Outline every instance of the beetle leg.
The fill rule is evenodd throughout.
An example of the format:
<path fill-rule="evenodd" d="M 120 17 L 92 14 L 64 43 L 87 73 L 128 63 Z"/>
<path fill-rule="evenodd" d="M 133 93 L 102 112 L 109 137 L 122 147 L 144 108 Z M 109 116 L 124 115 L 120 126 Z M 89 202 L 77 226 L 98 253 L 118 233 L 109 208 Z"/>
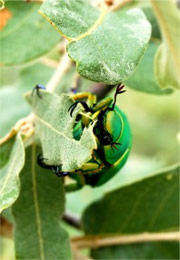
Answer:
<path fill-rule="evenodd" d="M 39 166 L 43 168 L 52 170 L 58 177 L 63 177 L 68 175 L 70 173 L 68 172 L 62 172 L 61 170 L 61 166 L 63 165 L 56 165 L 58 166 L 54 165 L 47 165 L 42 161 L 47 160 L 49 159 L 47 159 L 42 157 L 42 154 L 39 154 L 37 158 L 37 162 Z"/>
<path fill-rule="evenodd" d="M 77 101 L 71 105 L 68 110 L 70 113 L 71 118 L 72 116 L 74 111 L 77 105 L 80 103 L 83 107 L 86 113 L 87 112 L 92 112 L 92 109 L 90 108 L 89 107 L 86 103 L 85 101 Z"/>
<path fill-rule="evenodd" d="M 119 83 L 116 88 L 116 91 L 114 95 L 114 101 L 111 108 L 110 109 L 110 110 L 114 110 L 115 105 L 117 100 L 117 95 L 119 94 L 121 94 L 127 91 L 125 90 L 121 90 L 126 86 L 121 83 Z"/>
<path fill-rule="evenodd" d="M 52 171 L 57 175 L 55 176 L 62 177 L 66 176 L 70 173 L 68 172 L 62 172 L 61 170 L 61 166 L 63 165 L 58 165 L 56 166 L 52 166 Z"/>
<path fill-rule="evenodd" d="M 96 104 L 93 106 L 93 110 L 96 111 L 104 111 L 109 107 L 113 100 L 111 97 L 105 97 L 105 98 L 101 100 Z"/>
<path fill-rule="evenodd" d="M 37 158 L 37 162 L 40 167 L 47 169 L 52 169 L 52 166 L 50 165 L 46 165 L 44 162 L 44 160 L 49 160 L 47 159 L 42 157 L 42 154 L 39 154 Z"/>
<path fill-rule="evenodd" d="M 70 174 L 68 173 L 70 172 L 57 172 L 56 176 L 57 175 L 59 177 L 64 177 Z"/>
<path fill-rule="evenodd" d="M 42 98 L 41 94 L 40 96 L 40 91 L 38 90 L 43 89 L 45 90 L 46 88 L 42 85 L 38 84 L 33 88 L 32 93 L 33 96 L 34 94 L 35 90 L 39 98 Z"/>
<path fill-rule="evenodd" d="M 77 89 L 72 87 L 70 90 L 73 94 L 77 94 L 78 92 L 78 90 Z"/>

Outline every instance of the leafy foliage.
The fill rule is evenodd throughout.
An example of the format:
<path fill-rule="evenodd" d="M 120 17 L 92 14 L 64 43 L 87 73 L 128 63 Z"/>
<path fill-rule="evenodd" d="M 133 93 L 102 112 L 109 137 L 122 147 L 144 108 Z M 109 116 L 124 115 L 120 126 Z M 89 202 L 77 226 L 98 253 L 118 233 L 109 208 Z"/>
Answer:
<path fill-rule="evenodd" d="M 179 167 L 178 165 L 162 171 L 156 175 L 113 191 L 105 195 L 103 199 L 92 204 L 85 211 L 83 217 L 83 223 L 84 229 L 87 234 L 105 234 L 109 233 L 122 234 L 148 232 L 153 232 L 169 230 L 178 230 L 179 226 L 179 212 L 178 214 L 179 201 L 178 197 L 179 187 L 178 183 L 179 177 Z M 119 253 L 118 256 L 124 258 L 125 247 L 122 246 L 118 249 L 114 247 L 105 250 L 101 249 L 100 254 L 97 249 L 98 258 L 106 257 L 104 256 L 107 251 L 107 255 L 111 254 L 111 258 L 116 259 L 117 254 L 122 248 L 122 253 Z M 148 255 L 147 254 L 145 245 L 132 247 L 135 253 L 135 248 L 139 247 L 139 251 L 144 249 L 145 256 L 152 254 L 149 250 L 153 250 L 153 246 L 151 243 L 148 247 Z M 157 255 L 158 259 L 161 255 L 161 249 Z M 176 246 L 176 257 L 178 253 L 177 246 Z M 144 260 L 144 256 L 142 252 L 141 256 Z M 168 253 L 165 259 L 168 259 Z M 134 255 L 133 257 L 137 258 L 138 256 Z M 96 256 L 96 252 L 92 254 Z"/>
<path fill-rule="evenodd" d="M 151 41 L 150 39 L 149 45 L 145 54 L 140 62 L 139 66 L 138 67 L 133 75 L 125 81 L 128 87 L 130 87 L 134 89 L 152 94 L 154 94 L 159 95 L 172 93 L 172 89 L 161 89 L 158 84 L 158 83 L 154 74 L 154 61 L 156 53 L 160 45 L 160 38 L 161 40 L 160 30 L 157 19 L 156 18 L 153 12 L 152 7 L 148 6 L 145 6 L 145 7 L 141 9 L 144 11 L 146 16 L 151 24 L 152 28 Z"/>
<path fill-rule="evenodd" d="M 152 41 L 149 45 L 147 50 L 135 73 L 126 81 L 127 86 L 140 91 L 146 92 L 151 94 L 155 94 L 159 95 L 172 93 L 172 89 L 160 89 L 156 81 L 154 74 L 153 66 L 154 62 L 154 58 L 157 50 L 160 44 L 153 42 Z"/>
<path fill-rule="evenodd" d="M 2 10 L 0 14 L 2 20 L 7 18 L 7 14 L 9 14 L 7 22 L 1 30 L 2 30 L 0 38 L 1 52 L 0 63 L 4 65 L 12 65 L 21 64 L 35 59 L 45 54 L 55 47 L 60 40 L 60 37 L 52 30 L 50 26 L 43 18 L 38 15 L 37 11 L 40 5 L 36 3 L 26 3 L 22 1 L 16 1 L 16 4 L 12 1 L 8 1 L 5 6 L 5 9 Z"/>
<path fill-rule="evenodd" d="M 20 196 L 13 206 L 14 219 L 16 224 L 15 237 L 16 257 L 19 259 L 27 259 L 27 252 L 28 254 L 28 258 L 33 259 L 53 259 L 56 255 L 56 259 L 71 259 L 70 249 L 68 236 L 64 229 L 62 228 L 59 220 L 63 213 L 65 200 L 62 179 L 58 179 L 53 175 L 51 173 L 47 172 L 36 164 L 36 158 L 40 151 L 41 150 L 34 145 L 28 148 L 26 152 L 26 162 L 21 174 L 21 191 Z"/>
<path fill-rule="evenodd" d="M 23 167 L 24 163 L 24 148 L 22 140 L 20 135 L 17 135 L 16 139 L 13 145 L 10 156 L 8 161 L 5 165 L 1 170 L 0 175 L 0 195 L 1 193 L 0 200 L 0 213 L 4 209 L 12 205 L 17 198 L 19 194 L 20 185 L 19 181 L 19 177 L 18 177 L 20 172 Z M 9 149 L 5 149 L 5 153 L 9 153 Z"/>
<path fill-rule="evenodd" d="M 143 14 L 140 9 L 134 9 L 127 11 L 120 11 L 116 13 L 108 13 L 106 14 L 104 9 L 101 11 L 93 7 L 83 0 L 77 1 L 55 1 L 49 0 L 44 2 L 40 9 L 40 13 L 47 18 L 60 33 L 70 41 L 69 45 L 67 47 L 68 54 L 77 65 L 77 72 L 84 77 L 94 81 L 103 82 L 109 84 L 115 84 L 128 78 L 134 71 L 138 63 L 144 52 L 150 37 L 150 25 Z M 92 19 L 88 19 L 90 15 Z"/>

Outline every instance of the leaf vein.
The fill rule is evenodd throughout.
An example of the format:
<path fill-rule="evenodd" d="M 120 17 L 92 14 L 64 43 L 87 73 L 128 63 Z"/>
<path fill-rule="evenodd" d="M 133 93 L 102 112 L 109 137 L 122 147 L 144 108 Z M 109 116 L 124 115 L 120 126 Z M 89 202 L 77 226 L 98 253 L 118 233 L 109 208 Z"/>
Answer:
<path fill-rule="evenodd" d="M 38 235 L 39 239 L 40 254 L 40 258 L 43 260 L 45 259 L 44 252 L 44 248 L 42 235 L 41 224 L 40 213 L 38 201 L 37 190 L 36 176 L 35 165 L 35 158 L 36 150 L 35 143 L 32 147 L 32 181 L 33 195 L 35 211 L 36 218 L 37 230 Z"/>

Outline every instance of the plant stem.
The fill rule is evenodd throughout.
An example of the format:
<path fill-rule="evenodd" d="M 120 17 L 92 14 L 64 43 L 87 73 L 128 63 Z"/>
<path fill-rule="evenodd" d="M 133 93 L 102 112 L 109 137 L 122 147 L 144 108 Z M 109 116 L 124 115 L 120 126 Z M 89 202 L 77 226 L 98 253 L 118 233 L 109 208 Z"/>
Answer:
<path fill-rule="evenodd" d="M 73 259 L 76 260 L 93 260 L 93 259 L 86 255 L 84 255 L 80 252 L 79 251 L 78 247 L 77 249 L 73 244 L 71 245 L 72 249 Z"/>
<path fill-rule="evenodd" d="M 72 63 L 69 57 L 68 58 L 68 54 L 65 52 L 60 61 L 53 75 L 49 81 L 47 85 L 47 90 L 53 92 L 54 92 L 60 81 L 63 76 L 69 68 L 70 67 Z"/>
<path fill-rule="evenodd" d="M 43 57 L 40 61 L 41 63 L 48 67 L 56 69 L 54 68 L 57 68 L 58 64 L 58 62 L 54 60 L 47 57 Z"/>
<path fill-rule="evenodd" d="M 120 0 L 118 1 L 113 5 L 110 7 L 110 11 L 115 11 L 119 9 L 132 1 L 133 0 Z"/>
<path fill-rule="evenodd" d="M 93 248 L 109 246 L 126 244 L 137 243 L 151 242 L 160 241 L 180 241 L 180 234 L 179 230 L 174 232 L 169 232 L 149 233 L 144 233 L 132 235 L 131 234 L 127 235 L 103 236 L 88 236 L 76 237 L 72 238 L 72 243 L 74 243 L 77 248 Z"/>

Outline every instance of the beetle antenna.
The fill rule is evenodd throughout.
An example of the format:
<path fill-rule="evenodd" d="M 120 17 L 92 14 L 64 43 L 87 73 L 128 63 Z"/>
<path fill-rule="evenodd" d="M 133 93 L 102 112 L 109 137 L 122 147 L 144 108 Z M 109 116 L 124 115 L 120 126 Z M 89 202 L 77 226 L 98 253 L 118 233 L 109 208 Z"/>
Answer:
<path fill-rule="evenodd" d="M 114 109 L 117 99 L 117 95 L 119 94 L 121 94 L 127 91 L 125 90 L 121 90 L 126 86 L 121 83 L 120 82 L 117 86 L 116 91 L 114 95 L 114 101 L 112 105 L 111 110 L 115 110 Z"/>

